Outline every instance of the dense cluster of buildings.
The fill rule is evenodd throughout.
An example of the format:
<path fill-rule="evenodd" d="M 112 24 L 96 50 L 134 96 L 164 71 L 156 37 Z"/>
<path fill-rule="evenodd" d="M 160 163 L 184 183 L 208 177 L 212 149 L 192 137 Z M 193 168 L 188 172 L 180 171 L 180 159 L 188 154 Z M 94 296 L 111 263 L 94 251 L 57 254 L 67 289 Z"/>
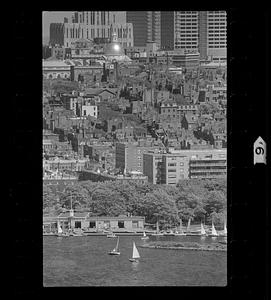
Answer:
<path fill-rule="evenodd" d="M 176 185 L 180 180 L 198 178 L 218 178 L 225 177 L 227 172 L 227 128 L 226 124 L 227 104 L 226 23 L 226 12 L 216 11 L 180 11 L 176 12 L 140 11 L 116 12 L 77 12 L 69 19 L 65 18 L 63 23 L 51 24 L 50 31 L 51 57 L 43 59 L 43 174 L 45 183 L 59 185 L 80 180 L 103 181 L 110 180 L 122 182 L 133 181 L 145 183 Z"/>

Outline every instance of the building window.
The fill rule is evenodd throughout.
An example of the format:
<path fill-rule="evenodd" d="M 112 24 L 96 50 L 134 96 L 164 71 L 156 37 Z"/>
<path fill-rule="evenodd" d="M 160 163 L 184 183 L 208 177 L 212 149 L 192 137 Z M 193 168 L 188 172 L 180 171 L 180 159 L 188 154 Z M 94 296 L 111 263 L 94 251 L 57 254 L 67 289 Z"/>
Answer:
<path fill-rule="evenodd" d="M 81 221 L 75 221 L 75 228 L 81 228 Z"/>
<path fill-rule="evenodd" d="M 89 228 L 95 228 L 96 226 L 96 222 L 95 221 L 91 221 L 90 223 L 89 221 Z"/>
<path fill-rule="evenodd" d="M 132 221 L 132 228 L 138 228 L 139 226 L 138 225 L 138 221 Z"/>
<path fill-rule="evenodd" d="M 120 228 L 124 228 L 124 221 L 118 221 L 118 227 Z"/>

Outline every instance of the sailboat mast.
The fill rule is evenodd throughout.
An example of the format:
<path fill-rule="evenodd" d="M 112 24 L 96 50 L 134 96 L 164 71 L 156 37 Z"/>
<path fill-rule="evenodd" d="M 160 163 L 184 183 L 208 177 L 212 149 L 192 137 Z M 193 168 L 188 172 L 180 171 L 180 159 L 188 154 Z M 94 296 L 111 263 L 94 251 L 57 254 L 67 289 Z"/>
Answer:
<path fill-rule="evenodd" d="M 117 243 L 115 250 L 116 248 L 116 251 L 118 251 L 119 239 L 119 238 L 118 236 Z"/>

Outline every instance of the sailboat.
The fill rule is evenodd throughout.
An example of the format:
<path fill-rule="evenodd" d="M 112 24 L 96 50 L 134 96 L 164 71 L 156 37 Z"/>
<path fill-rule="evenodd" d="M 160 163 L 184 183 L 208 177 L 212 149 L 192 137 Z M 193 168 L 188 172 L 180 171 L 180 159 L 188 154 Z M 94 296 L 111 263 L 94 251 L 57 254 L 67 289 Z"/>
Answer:
<path fill-rule="evenodd" d="M 163 234 L 164 233 L 160 233 L 159 228 L 159 224 L 157 220 L 156 227 L 156 233 L 151 234 L 154 236 L 162 236 Z"/>
<path fill-rule="evenodd" d="M 213 237 L 219 236 L 218 235 L 213 222 L 212 223 L 212 228 L 210 236 Z"/>
<path fill-rule="evenodd" d="M 58 237 L 69 236 L 65 233 L 64 233 L 58 221 L 57 226 L 57 235 Z"/>
<path fill-rule="evenodd" d="M 226 223 L 224 220 L 224 230 L 223 230 L 221 234 L 220 232 L 220 236 L 228 237 L 227 236 L 227 230 Z"/>
<path fill-rule="evenodd" d="M 201 228 L 200 232 L 201 236 L 206 236 L 207 235 L 203 224 L 201 222 Z"/>
<path fill-rule="evenodd" d="M 143 232 L 143 237 L 141 237 L 142 240 L 146 240 L 150 238 L 145 234 L 147 233 Z"/>
<path fill-rule="evenodd" d="M 140 257 L 139 253 L 137 249 L 134 240 L 133 243 L 133 249 L 132 258 L 129 259 L 129 261 L 134 262 L 138 262 Z"/>
<path fill-rule="evenodd" d="M 179 231 L 176 231 L 174 235 L 176 236 L 180 236 L 178 235 L 182 236 L 186 235 L 183 230 L 182 227 L 182 221 L 180 218 L 180 224 Z"/>
<path fill-rule="evenodd" d="M 118 236 L 117 243 L 114 249 L 107 254 L 111 255 L 120 255 L 119 248 L 119 238 Z"/>

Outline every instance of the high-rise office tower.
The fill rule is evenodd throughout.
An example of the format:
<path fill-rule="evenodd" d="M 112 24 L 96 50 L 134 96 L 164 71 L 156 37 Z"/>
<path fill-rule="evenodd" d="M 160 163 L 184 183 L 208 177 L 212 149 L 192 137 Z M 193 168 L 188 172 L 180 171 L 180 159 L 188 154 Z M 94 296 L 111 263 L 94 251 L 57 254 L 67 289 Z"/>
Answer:
<path fill-rule="evenodd" d="M 174 15 L 174 23 L 175 27 L 174 34 L 175 32 L 174 39 L 174 48 L 177 49 L 194 50 L 198 50 L 198 12 L 196 11 L 176 11 Z"/>
<path fill-rule="evenodd" d="M 133 25 L 126 22 L 126 11 L 90 11 L 86 12 L 84 11 L 82 12 L 75 12 L 70 19 L 64 17 L 64 32 L 63 45 L 66 47 L 71 47 L 72 43 L 79 39 L 89 39 L 100 38 L 105 40 L 110 38 L 113 33 L 117 34 L 118 40 L 120 44 L 124 47 L 130 46 L 131 48 L 133 45 Z M 56 38 L 56 32 L 51 33 L 54 37 L 54 41 Z M 62 40 L 59 37 L 58 40 Z"/>
<path fill-rule="evenodd" d="M 200 54 L 202 59 L 209 57 L 214 61 L 225 61 L 227 54 L 227 20 L 226 11 L 200 11 L 199 14 L 199 44 Z"/>
<path fill-rule="evenodd" d="M 160 28 L 161 28 L 160 21 L 160 11 L 127 11 L 127 22 L 128 22 L 133 24 L 134 42 L 134 47 L 146 47 L 147 42 L 156 42 L 158 47 L 160 47 L 160 41 L 161 37 Z"/>
<path fill-rule="evenodd" d="M 162 11 L 161 14 L 161 47 L 168 50 L 178 49 L 193 50 L 198 50 L 198 11 Z"/>
<path fill-rule="evenodd" d="M 167 50 L 173 50 L 174 48 L 174 40 L 175 24 L 174 19 L 175 21 L 175 16 L 174 18 L 175 12 L 173 11 L 161 11 L 161 48 Z"/>
<path fill-rule="evenodd" d="M 227 36 L 226 32 L 227 28 L 226 11 L 161 11 L 161 48 L 168 50 L 178 49 L 193 50 L 198 50 L 202 59 L 210 57 L 214 61 L 226 61 Z"/>

